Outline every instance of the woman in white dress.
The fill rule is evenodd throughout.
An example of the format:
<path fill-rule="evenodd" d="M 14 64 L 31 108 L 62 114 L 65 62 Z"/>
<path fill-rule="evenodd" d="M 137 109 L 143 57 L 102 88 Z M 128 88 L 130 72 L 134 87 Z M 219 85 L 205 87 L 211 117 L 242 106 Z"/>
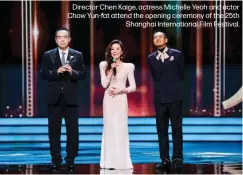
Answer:
<path fill-rule="evenodd" d="M 101 79 L 101 83 L 105 90 L 103 102 L 103 132 L 102 139 L 101 152 L 100 167 L 104 169 L 133 169 L 133 167 L 130 155 L 129 135 L 128 130 L 128 105 L 127 94 L 136 90 L 136 85 L 134 77 L 134 72 L 135 66 L 131 63 L 127 63 L 123 62 L 125 54 L 124 46 L 121 41 L 117 40 L 113 40 L 107 47 L 105 56 L 106 60 L 99 63 Z M 127 78 L 130 86 L 126 87 Z"/>

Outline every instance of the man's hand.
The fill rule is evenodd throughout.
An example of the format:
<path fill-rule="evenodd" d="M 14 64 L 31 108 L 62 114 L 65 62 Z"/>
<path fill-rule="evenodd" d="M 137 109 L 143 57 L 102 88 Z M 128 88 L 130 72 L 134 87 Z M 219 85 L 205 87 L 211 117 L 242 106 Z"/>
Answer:
<path fill-rule="evenodd" d="M 122 94 L 122 89 L 117 89 L 119 88 L 112 87 L 108 92 L 109 95 L 114 97 L 119 94 Z"/>
<path fill-rule="evenodd" d="M 71 75 L 72 71 L 72 67 L 71 66 L 67 64 L 68 65 L 63 66 L 65 71 L 68 71 Z"/>
<path fill-rule="evenodd" d="M 57 71 L 58 74 L 63 73 L 65 70 L 63 66 L 61 67 L 59 67 Z"/>

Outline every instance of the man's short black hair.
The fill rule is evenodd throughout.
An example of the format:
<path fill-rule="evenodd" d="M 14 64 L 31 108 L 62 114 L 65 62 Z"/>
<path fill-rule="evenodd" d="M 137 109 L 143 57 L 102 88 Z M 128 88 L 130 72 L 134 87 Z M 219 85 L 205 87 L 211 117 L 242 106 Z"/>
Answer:
<path fill-rule="evenodd" d="M 55 37 L 56 37 L 58 32 L 63 30 L 67 31 L 67 32 L 70 38 L 71 36 L 70 35 L 70 31 L 66 28 L 64 27 L 60 27 L 62 28 L 58 28 L 55 33 Z"/>
<path fill-rule="evenodd" d="M 153 33 L 153 37 L 154 35 L 154 34 L 159 32 L 164 33 L 162 34 L 166 37 L 164 38 L 167 38 L 167 36 L 166 32 L 165 32 L 161 30 L 155 30 Z"/>

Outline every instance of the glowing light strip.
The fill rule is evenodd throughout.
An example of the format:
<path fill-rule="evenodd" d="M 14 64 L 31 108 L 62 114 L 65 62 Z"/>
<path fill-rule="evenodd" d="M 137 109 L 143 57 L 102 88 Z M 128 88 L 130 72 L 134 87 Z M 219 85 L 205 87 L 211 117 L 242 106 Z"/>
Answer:
<path fill-rule="evenodd" d="M 29 1 L 29 28 L 28 25 L 28 4 L 28 0 L 26 0 L 26 63 L 27 71 L 26 76 L 27 98 L 27 109 L 26 114 L 28 117 L 32 117 L 33 115 L 33 62 L 32 45 L 32 10 L 31 5 L 32 7 L 31 1 Z"/>
<path fill-rule="evenodd" d="M 217 83 L 218 93 L 218 97 L 216 103 L 217 107 L 217 111 L 216 116 L 221 116 L 221 94 L 222 96 L 221 91 L 221 66 L 222 50 L 222 29 L 223 28 L 219 27 L 219 51 L 218 64 L 218 68 L 217 75 L 218 73 Z M 221 7 L 222 7 L 222 3 L 223 2 L 219 1 L 220 5 L 220 10 L 219 12 L 221 17 L 222 12 Z M 222 18 L 220 18 L 220 23 L 222 23 Z"/>
<path fill-rule="evenodd" d="M 147 60 L 146 51 L 146 46 L 147 40 L 146 35 L 147 37 L 147 30 L 142 28 L 141 27 L 141 32 L 140 36 L 142 41 L 140 46 L 141 50 L 141 84 L 140 89 L 141 103 L 144 107 L 140 110 L 140 115 L 145 116 L 147 112 L 147 106 L 148 106 L 145 93 L 146 92 L 145 88 L 147 89 L 146 85 L 147 73 L 145 70 L 146 66 L 146 58 Z M 148 4 L 144 1 L 141 1 L 142 5 L 146 5 Z M 143 11 L 142 12 L 145 16 L 145 11 Z M 144 19 L 141 20 L 144 22 Z M 145 92 L 143 91 L 145 90 Z"/>
<path fill-rule="evenodd" d="M 33 116 L 34 112 L 34 99 L 33 88 L 34 84 L 33 79 L 33 45 L 32 30 L 32 1 L 29 1 L 30 6 L 29 15 L 30 20 L 29 21 L 29 28 L 30 44 L 30 51 L 29 49 L 30 57 L 30 63 L 31 63 L 29 67 L 31 78 L 30 82 L 31 94 L 30 98 L 31 100 L 31 107 L 30 105 L 29 109 L 31 112 L 30 111 L 30 116 Z"/>
<path fill-rule="evenodd" d="M 222 30 L 220 26 L 219 29 L 219 52 L 218 63 L 218 67 L 217 76 L 218 74 L 217 82 L 217 86 L 218 90 L 217 94 L 218 94 L 216 103 L 217 107 L 217 111 L 216 116 L 221 116 L 221 103 L 220 105 L 221 97 L 221 65 L 222 49 Z M 222 6 L 221 1 L 219 1 L 220 7 L 219 13 L 221 17 L 222 10 L 221 12 L 221 8 Z M 219 20 L 221 24 L 222 20 L 222 19 L 220 18 Z"/>
<path fill-rule="evenodd" d="M 69 0 L 64 0 L 66 1 L 62 1 L 61 8 L 62 23 L 62 26 L 68 28 L 66 29 L 70 30 L 70 22 L 68 16 L 69 11 L 70 7 L 70 5 Z"/>
<path fill-rule="evenodd" d="M 152 53 L 153 53 L 153 29 L 151 28 L 149 28 L 149 54 Z M 147 67 L 147 72 L 150 76 L 150 79 L 149 79 L 147 87 L 148 87 L 148 94 L 153 94 L 153 82 L 150 72 L 150 71 Z M 153 103 L 153 95 L 149 95 L 148 98 L 148 103 L 151 103 L 149 104 Z M 149 114 L 155 115 L 155 113 L 154 108 L 150 108 L 148 115 Z M 152 11 L 150 8 L 150 12 L 152 15 Z M 152 2 L 150 1 L 149 1 L 150 3 Z"/>
<path fill-rule="evenodd" d="M 25 62 L 24 55 L 24 4 L 23 0 L 21 0 L 21 34 L 22 46 L 21 44 L 22 48 L 22 108 L 24 114 L 25 112 L 25 65 L 24 67 Z"/>
<path fill-rule="evenodd" d="M 202 92 L 202 60 L 202 29 L 201 27 L 197 27 L 196 34 L 196 104 L 197 108 L 201 108 Z M 198 22 L 201 20 L 197 19 L 197 23 Z M 199 11 L 198 13 L 200 13 Z"/>
<path fill-rule="evenodd" d="M 215 56 L 214 73 L 214 116 L 218 116 L 217 117 L 221 116 L 221 49 L 222 51 L 221 46 L 221 29 L 219 26 L 219 40 L 218 37 L 218 27 L 215 27 Z M 217 10 L 215 10 L 215 13 L 217 17 Z M 217 3 L 218 1 L 216 0 L 216 6 L 218 5 Z M 216 19 L 216 23 L 217 22 L 217 18 L 216 17 L 215 21 Z M 220 8 L 221 6 L 221 1 L 220 3 Z M 220 11 L 220 16 L 221 14 L 221 9 Z M 219 48 L 218 45 L 218 41 L 219 43 Z M 219 52 L 219 56 L 218 54 Z M 221 23 L 221 20 L 220 21 Z"/>
<path fill-rule="evenodd" d="M 33 75 L 33 80 L 32 78 L 33 84 L 32 82 L 33 90 L 33 116 L 36 115 L 37 115 L 37 96 L 38 88 L 37 84 L 38 70 L 38 36 L 39 34 L 37 18 L 37 1 L 33 1 L 33 10 L 32 8 L 33 14 L 33 25 L 31 25 L 31 38 L 32 42 L 31 47 L 32 48 L 31 52 L 33 57 L 32 56 L 32 61 L 33 65 L 31 69 L 33 70 L 32 77 Z"/>
<path fill-rule="evenodd" d="M 28 95 L 29 91 L 28 84 L 28 61 L 29 63 L 28 56 L 28 16 L 27 12 L 29 11 L 27 11 L 28 7 L 27 0 L 25 2 L 25 55 L 26 59 L 25 57 L 26 61 L 26 115 L 28 115 Z"/>
<path fill-rule="evenodd" d="M 92 18 L 90 18 L 90 66 L 91 64 L 90 69 L 90 115 L 93 116 L 94 116 L 95 107 L 94 102 L 94 98 L 95 92 L 94 94 L 95 89 L 94 80 L 94 71 L 95 71 L 93 67 L 94 67 L 94 19 Z M 90 1 L 90 5 L 92 6 L 94 5 L 94 1 Z M 93 16 L 94 11 L 95 10 L 90 10 L 90 12 Z"/>
<path fill-rule="evenodd" d="M 217 32 L 217 27 L 215 27 L 215 56 L 214 60 L 215 58 L 214 62 L 215 60 L 214 67 L 214 116 L 216 116 L 216 71 L 217 73 L 216 69 L 217 65 L 216 67 L 217 61 L 217 41 L 218 43 L 217 36 L 218 33 Z M 217 11 L 215 8 L 215 13 L 217 17 Z M 217 8 L 217 0 L 215 2 Z M 217 22 L 217 18 L 215 18 L 216 23 Z"/>
<path fill-rule="evenodd" d="M 226 92 L 225 83 L 226 83 L 225 80 L 226 82 L 225 75 L 225 67 L 226 63 L 225 58 L 225 40 L 226 34 L 225 25 L 223 28 L 223 100 L 225 100 L 225 90 Z M 226 10 L 224 7 L 223 11 L 224 9 L 224 16 L 226 14 Z M 226 1 L 224 0 L 223 3 L 224 1 L 224 6 L 226 6 Z M 225 22 L 225 17 L 224 19 L 224 24 Z"/>

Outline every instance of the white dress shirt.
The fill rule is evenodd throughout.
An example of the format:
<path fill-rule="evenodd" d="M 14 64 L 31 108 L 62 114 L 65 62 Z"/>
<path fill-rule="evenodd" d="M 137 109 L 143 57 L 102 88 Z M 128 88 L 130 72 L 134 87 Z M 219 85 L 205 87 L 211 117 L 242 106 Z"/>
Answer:
<path fill-rule="evenodd" d="M 58 48 L 59 52 L 59 54 L 61 62 L 62 62 L 62 55 L 63 51 L 65 54 L 65 64 L 67 62 L 68 52 L 69 52 L 69 48 L 68 47 L 65 51 L 60 50 L 60 48 Z"/>
<path fill-rule="evenodd" d="M 156 57 L 157 60 L 160 60 L 160 58 L 163 63 L 165 59 L 169 58 L 169 56 L 166 52 L 168 51 L 168 49 L 166 46 L 164 50 L 162 51 L 164 52 L 160 52 L 158 49 L 158 55 Z"/>

